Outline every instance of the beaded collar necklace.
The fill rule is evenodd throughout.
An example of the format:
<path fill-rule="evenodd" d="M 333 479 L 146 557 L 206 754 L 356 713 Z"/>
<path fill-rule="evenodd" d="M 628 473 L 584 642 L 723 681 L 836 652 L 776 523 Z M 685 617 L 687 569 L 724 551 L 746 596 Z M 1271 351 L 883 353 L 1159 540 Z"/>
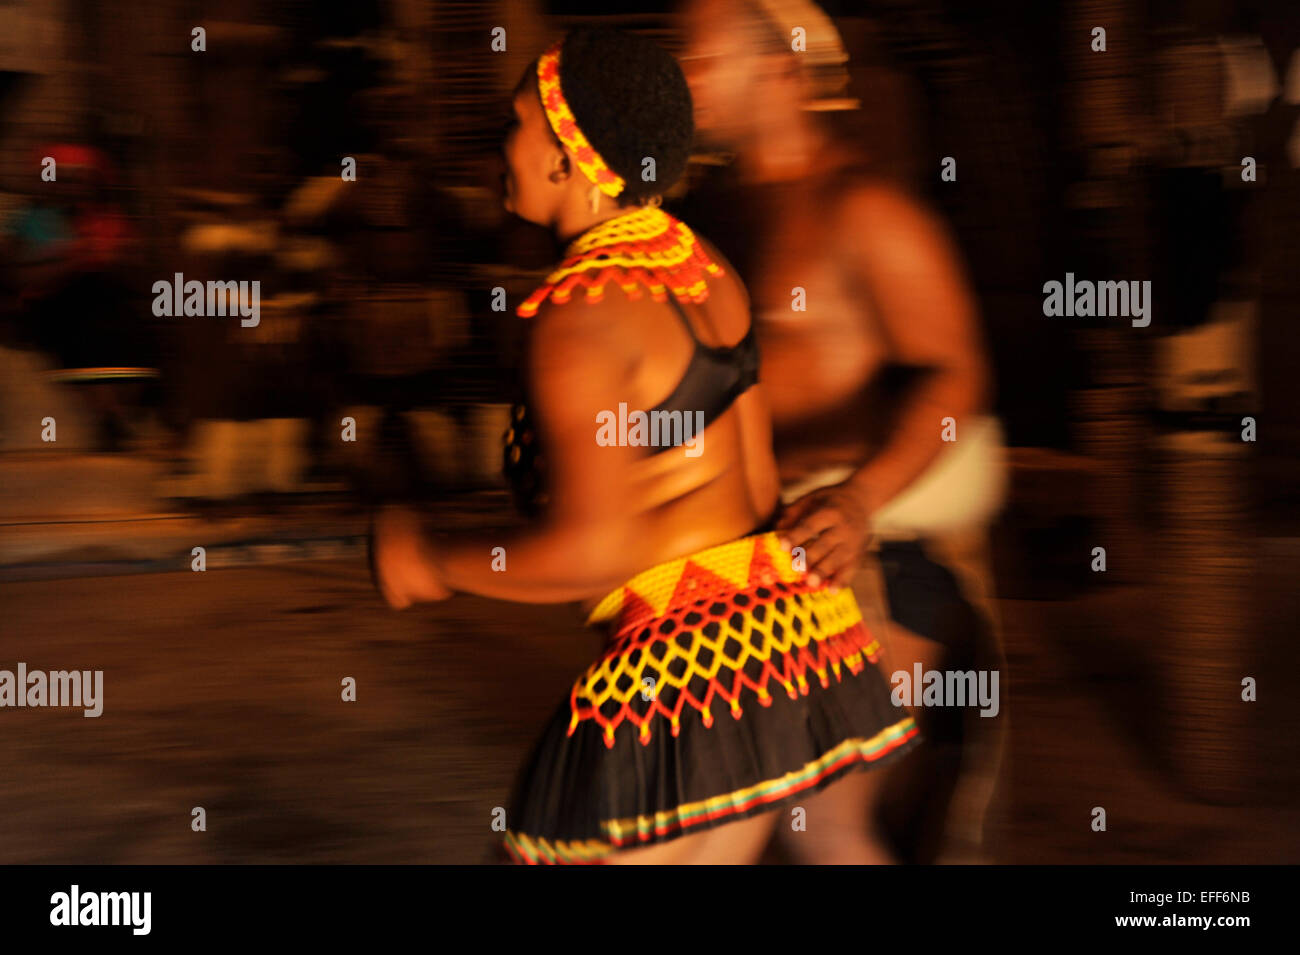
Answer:
<path fill-rule="evenodd" d="M 606 284 L 616 282 L 630 299 L 639 300 L 647 288 L 655 301 L 663 303 L 669 290 L 682 302 L 700 303 L 708 298 L 707 276 L 723 276 L 723 269 L 709 257 L 688 226 L 655 206 L 635 209 L 601 223 L 579 236 L 568 247 L 561 263 L 516 311 L 521 318 L 532 317 L 547 299 L 558 305 L 570 301 L 576 287 L 585 287 L 587 303 L 601 302 Z"/>

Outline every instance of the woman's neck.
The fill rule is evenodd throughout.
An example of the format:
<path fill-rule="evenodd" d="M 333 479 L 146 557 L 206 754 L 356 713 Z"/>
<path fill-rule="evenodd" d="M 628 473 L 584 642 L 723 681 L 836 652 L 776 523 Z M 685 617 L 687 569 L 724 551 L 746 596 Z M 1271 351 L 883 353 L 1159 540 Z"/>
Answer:
<path fill-rule="evenodd" d="M 606 208 L 602 202 L 601 208 L 593 213 L 590 208 L 569 210 L 562 212 L 553 225 L 553 232 L 562 247 L 566 247 L 580 236 L 602 223 L 634 211 L 634 207 L 621 208 L 616 206 Z"/>

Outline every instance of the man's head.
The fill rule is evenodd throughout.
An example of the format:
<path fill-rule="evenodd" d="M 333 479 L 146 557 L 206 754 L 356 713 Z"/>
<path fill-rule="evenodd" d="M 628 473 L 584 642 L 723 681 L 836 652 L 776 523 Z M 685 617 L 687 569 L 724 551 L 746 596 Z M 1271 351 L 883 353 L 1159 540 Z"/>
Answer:
<path fill-rule="evenodd" d="M 823 12 L 809 0 L 687 0 L 682 9 L 687 45 L 682 60 L 696 108 L 696 124 L 701 141 L 732 150 L 745 148 L 763 123 L 780 125 L 820 96 L 836 93 L 848 79 L 842 64 L 848 60 L 836 29 Z M 795 52 L 793 26 L 802 29 L 802 50 Z"/>

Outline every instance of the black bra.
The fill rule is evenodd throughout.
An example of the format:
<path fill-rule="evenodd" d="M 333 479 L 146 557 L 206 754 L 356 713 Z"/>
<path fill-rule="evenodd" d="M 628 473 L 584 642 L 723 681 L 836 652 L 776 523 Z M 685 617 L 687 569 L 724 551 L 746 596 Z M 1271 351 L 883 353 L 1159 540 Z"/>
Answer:
<path fill-rule="evenodd" d="M 759 360 L 757 340 L 752 320 L 746 335 L 735 345 L 722 347 L 710 346 L 699 341 L 683 308 L 670 293 L 668 300 L 677 312 L 694 344 L 692 356 L 684 374 L 674 389 L 653 411 L 662 413 L 681 412 L 683 420 L 690 414 L 692 430 L 697 422 L 696 411 L 702 414 L 703 427 L 707 427 L 725 413 L 739 396 L 757 383 Z M 546 500 L 545 461 L 526 405 L 517 402 L 511 409 L 511 425 L 505 436 L 504 470 L 517 505 L 525 514 L 536 515 Z M 676 446 L 666 443 L 653 446 L 650 453 L 657 454 Z"/>
<path fill-rule="evenodd" d="M 692 356 L 683 376 L 675 388 L 650 414 L 681 412 L 684 418 L 697 412 L 703 412 L 703 426 L 707 428 L 727 411 L 737 398 L 758 382 L 759 356 L 753 321 L 743 338 L 733 346 L 709 346 L 699 340 L 682 306 L 673 295 L 667 299 L 679 316 L 694 345 Z M 674 446 L 662 443 L 650 453 L 658 454 Z"/>

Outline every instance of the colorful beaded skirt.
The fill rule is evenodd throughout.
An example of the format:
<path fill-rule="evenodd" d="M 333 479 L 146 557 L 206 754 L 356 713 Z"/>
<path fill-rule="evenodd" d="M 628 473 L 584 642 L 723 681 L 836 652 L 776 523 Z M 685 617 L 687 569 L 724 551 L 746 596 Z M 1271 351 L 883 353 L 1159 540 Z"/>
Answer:
<path fill-rule="evenodd" d="M 518 779 L 507 811 L 505 849 L 515 862 L 534 864 L 599 863 L 618 851 L 666 841 L 787 806 L 852 772 L 893 759 L 920 742 L 919 730 L 907 712 L 893 705 L 887 680 L 875 666 L 880 644 L 867 629 L 851 590 L 811 586 L 772 533 L 764 532 L 653 567 L 606 596 L 589 616 L 588 625 L 609 628 L 606 652 L 581 675 L 546 727 Z"/>

